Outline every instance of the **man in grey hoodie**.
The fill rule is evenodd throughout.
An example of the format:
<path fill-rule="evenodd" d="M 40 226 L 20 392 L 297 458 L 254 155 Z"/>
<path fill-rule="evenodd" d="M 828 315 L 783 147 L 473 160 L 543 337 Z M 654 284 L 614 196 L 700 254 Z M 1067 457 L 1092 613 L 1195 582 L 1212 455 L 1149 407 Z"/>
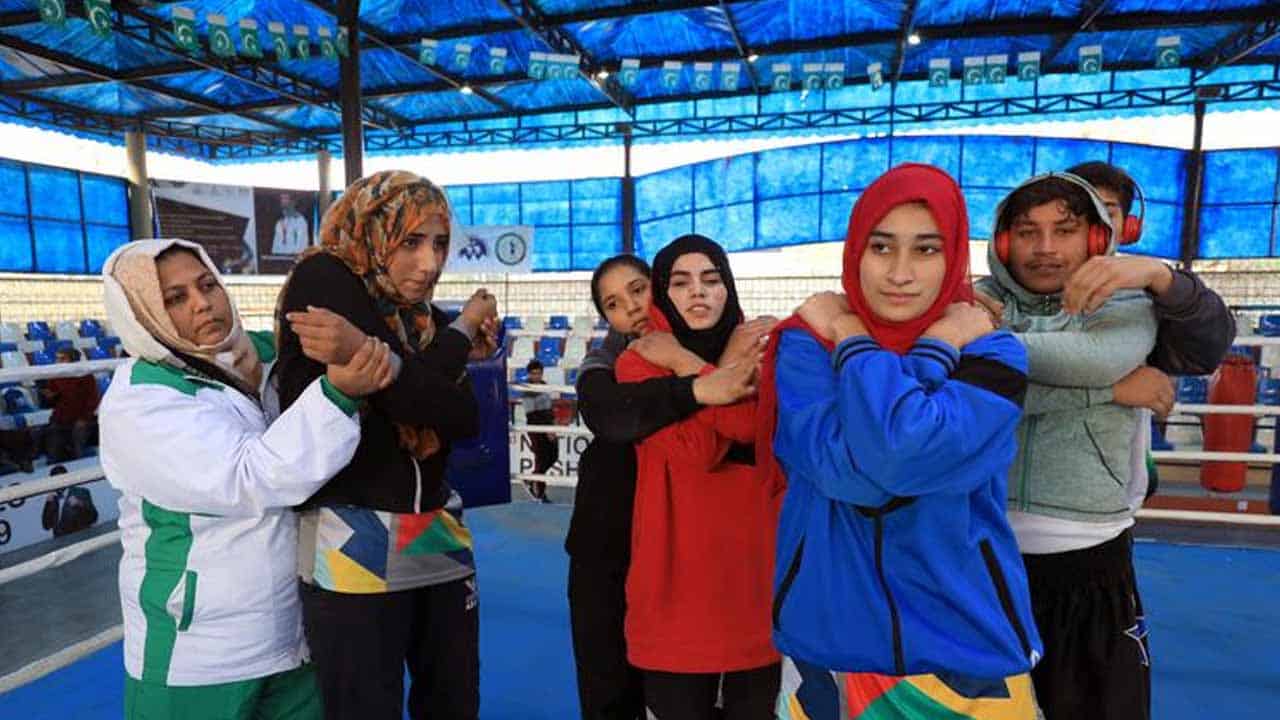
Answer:
<path fill-rule="evenodd" d="M 1001 202 L 989 258 L 992 274 L 976 288 L 1003 304 L 1003 321 L 1028 347 L 1030 381 L 1019 436 L 1019 450 L 1009 474 L 1009 517 L 1027 566 L 1035 615 L 1045 646 L 1045 656 L 1033 672 L 1037 696 L 1048 720 L 1149 717 L 1149 664 L 1141 606 L 1132 565 L 1133 504 L 1129 495 L 1131 444 L 1141 418 L 1136 409 L 1116 404 L 1112 388 L 1142 365 L 1154 346 L 1157 325 L 1151 299 L 1141 291 L 1120 290 L 1092 312 L 1073 314 L 1063 311 L 1063 290 L 1072 274 L 1092 257 L 1114 254 L 1118 238 L 1101 199 L 1087 183 L 1073 175 L 1053 174 L 1029 180 Z M 1074 389 L 1086 388 L 1083 405 Z"/>

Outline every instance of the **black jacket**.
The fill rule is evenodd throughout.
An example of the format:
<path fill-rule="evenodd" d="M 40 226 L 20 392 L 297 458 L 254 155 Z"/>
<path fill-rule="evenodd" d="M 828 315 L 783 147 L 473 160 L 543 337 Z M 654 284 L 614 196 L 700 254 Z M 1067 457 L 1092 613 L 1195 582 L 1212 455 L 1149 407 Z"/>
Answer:
<path fill-rule="evenodd" d="M 564 548 L 574 560 L 610 569 L 620 569 L 628 567 L 637 469 L 634 443 L 660 429 L 686 418 L 699 408 L 692 391 L 693 377 L 672 377 L 656 378 L 636 383 L 618 383 L 611 366 L 626 345 L 616 346 L 619 336 L 611 336 L 605 347 L 591 351 L 577 382 L 580 413 L 595 437 L 580 457 L 574 506 Z"/>
<path fill-rule="evenodd" d="M 478 432 L 478 407 L 465 372 L 471 342 L 464 333 L 448 327 L 445 314 L 433 306 L 433 318 L 438 329 L 432 344 L 425 350 L 406 357 L 398 338 L 381 316 L 363 284 L 340 260 L 322 253 L 302 261 L 294 271 L 282 303 L 282 313 L 305 309 L 308 305 L 325 308 L 341 315 L 366 333 L 378 337 L 401 355 L 402 367 L 398 379 L 387 388 L 369 397 L 361 412 L 361 438 L 352 461 L 302 506 L 345 504 L 397 512 L 425 512 L 443 507 L 451 492 L 444 478 L 450 441 L 471 437 Z M 282 411 L 291 405 L 314 379 L 325 373 L 325 366 L 304 356 L 296 334 L 281 317 L 277 373 Z M 420 462 L 421 488 L 410 456 L 400 447 L 394 421 L 425 426 L 435 430 L 443 444 L 442 451 Z"/>
<path fill-rule="evenodd" d="M 1153 299 L 1159 323 L 1155 348 L 1148 359 L 1148 364 L 1170 375 L 1199 375 L 1212 373 L 1224 358 L 1235 338 L 1236 327 L 1234 318 L 1221 298 L 1192 273 L 1173 268 L 1173 283 L 1166 295 Z"/>

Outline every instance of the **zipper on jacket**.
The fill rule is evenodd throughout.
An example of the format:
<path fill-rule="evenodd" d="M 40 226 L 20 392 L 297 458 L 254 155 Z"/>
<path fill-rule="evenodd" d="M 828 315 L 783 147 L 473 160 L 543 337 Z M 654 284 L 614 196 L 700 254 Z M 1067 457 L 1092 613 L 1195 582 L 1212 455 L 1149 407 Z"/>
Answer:
<path fill-rule="evenodd" d="M 980 548 L 988 573 L 992 580 L 1002 609 L 1008 621 L 1016 634 L 1025 658 L 1031 659 L 1032 650 L 1025 630 L 1014 609 L 1011 593 L 1006 580 L 995 556 L 990 540 L 985 539 L 980 542 Z"/>
<path fill-rule="evenodd" d="M 1028 495 L 1028 488 L 1031 465 L 1034 431 L 1038 421 L 1036 416 L 1028 416 L 1022 441 L 1023 454 L 1019 484 L 1019 491 L 1018 510 L 1025 511 L 1030 511 L 1030 501 Z"/>
<path fill-rule="evenodd" d="M 875 564 L 879 582 L 884 593 L 890 614 L 895 668 L 895 675 L 906 675 L 904 651 L 903 646 L 901 624 L 898 608 L 885 574 L 883 554 L 884 516 L 894 511 L 912 504 L 916 498 L 912 497 L 897 497 L 884 505 L 877 507 L 854 506 L 860 514 L 873 519 Z"/>
<path fill-rule="evenodd" d="M 774 630 L 780 629 L 780 615 L 784 601 L 798 573 L 800 565 L 805 542 L 805 538 L 802 536 L 789 564 L 773 601 L 772 618 Z"/>
<path fill-rule="evenodd" d="M 421 514 L 422 486 L 422 480 L 419 462 L 417 458 L 411 457 L 411 461 L 415 474 L 415 491 L 413 505 L 413 510 L 414 514 Z"/>

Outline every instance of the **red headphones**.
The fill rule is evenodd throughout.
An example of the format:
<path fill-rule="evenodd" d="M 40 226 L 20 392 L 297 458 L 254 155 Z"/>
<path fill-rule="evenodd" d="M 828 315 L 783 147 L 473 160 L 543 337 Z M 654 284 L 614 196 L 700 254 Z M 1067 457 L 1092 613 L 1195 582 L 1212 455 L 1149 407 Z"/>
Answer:
<path fill-rule="evenodd" d="M 993 249 L 1000 262 L 1007 265 L 1010 256 L 1011 236 L 1008 226 L 1011 222 L 1012 218 L 1004 218 L 1006 202 L 1023 188 L 1050 178 L 1059 178 L 1080 186 L 1087 192 L 1103 224 L 1090 223 L 1087 244 L 1087 256 L 1092 257 L 1105 254 L 1109 247 L 1112 230 L 1107 209 L 1095 189 L 1080 177 L 1067 173 L 1046 173 L 1035 177 L 1023 183 L 1006 197 L 997 209 L 998 229 L 993 239 Z M 1129 220 L 1135 220 L 1135 240 L 1141 229 L 1141 219 L 1131 217 L 1125 222 L 1126 233 L 1130 225 Z"/>
<path fill-rule="evenodd" d="M 1126 215 L 1121 232 L 1120 244 L 1125 245 L 1136 243 L 1140 239 L 1146 210 L 1145 197 L 1140 185 L 1124 172 L 1116 168 L 1125 178 L 1139 204 L 1139 211 L 1138 215 L 1130 214 Z"/>

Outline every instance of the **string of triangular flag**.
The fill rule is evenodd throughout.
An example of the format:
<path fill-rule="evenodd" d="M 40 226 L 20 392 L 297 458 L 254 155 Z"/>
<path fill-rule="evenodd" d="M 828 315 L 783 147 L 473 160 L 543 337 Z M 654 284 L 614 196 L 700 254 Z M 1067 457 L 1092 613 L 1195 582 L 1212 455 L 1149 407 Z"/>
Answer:
<path fill-rule="evenodd" d="M 335 59 L 349 56 L 347 28 L 316 27 L 314 45 L 310 26 L 274 20 L 267 22 L 268 46 L 278 61 L 312 59 L 317 44 L 321 58 Z M 665 60 L 658 69 L 658 84 L 667 91 L 681 88 L 686 66 L 692 69 L 689 85 L 694 92 L 738 91 L 744 64 L 737 61 L 718 62 L 719 82 L 714 76 L 718 63 Z M 804 92 L 841 89 L 846 81 L 846 64 L 841 62 L 805 62 L 796 70 L 791 63 L 779 62 L 770 64 L 766 86 L 778 93 L 800 88 Z M 238 24 L 239 45 L 235 43 L 227 16 L 210 13 L 205 16 L 207 27 L 205 43 L 213 55 L 226 58 L 241 56 L 258 60 L 265 56 L 258 20 L 244 17 Z M 530 51 L 525 73 L 533 80 L 575 79 L 583 70 L 580 55 Z M 1009 68 L 1009 56 L 1004 54 L 963 57 L 961 80 L 965 86 L 1005 83 Z M 422 37 L 418 55 L 419 62 L 465 74 L 472 67 L 473 47 L 467 42 L 453 43 L 451 57 L 442 57 L 440 41 Z M 202 49 L 195 10 L 175 5 L 171 12 L 174 43 L 183 50 L 194 54 Z M 105 38 L 112 34 L 111 0 L 80 0 L 93 33 Z M 1176 35 L 1157 37 L 1154 66 L 1159 70 L 1181 66 L 1181 37 Z M 1078 47 L 1077 73 L 1089 76 L 1103 72 L 1103 45 L 1095 44 Z M 1040 76 L 1041 53 L 1021 52 L 1016 55 L 1016 80 L 1034 83 Z M 928 60 L 928 82 L 931 87 L 946 87 L 952 79 L 953 61 L 948 56 Z M 43 22 L 61 26 L 67 21 L 66 0 L 35 0 Z M 640 82 L 641 62 L 638 58 L 621 59 L 617 81 L 626 89 Z M 508 49 L 501 47 L 488 48 L 488 74 L 505 76 L 508 65 Z M 875 61 L 866 66 L 867 79 L 872 91 L 885 86 L 884 63 Z M 599 69 L 594 79 L 604 81 L 610 73 Z M 746 62 L 759 59 L 754 54 Z"/>
<path fill-rule="evenodd" d="M 229 58 L 239 55 L 251 59 L 265 58 L 259 22 L 253 18 L 242 18 L 236 25 L 239 44 L 233 39 L 231 25 L 225 15 L 212 13 L 205 15 L 207 29 L 203 43 L 198 31 L 197 13 L 193 9 L 174 5 L 171 10 L 172 35 L 174 44 L 183 51 L 196 54 L 206 46 L 210 53 L 218 57 Z M 317 48 L 321 59 L 335 60 L 349 55 L 348 30 L 340 26 L 334 28 L 323 26 L 315 28 L 315 41 L 312 40 L 312 28 L 305 24 L 286 25 L 282 20 L 267 21 L 268 47 L 278 60 L 302 60 L 315 58 Z M 111 0 L 81 0 L 85 17 L 93 34 L 106 39 L 113 34 L 112 8 Z M 35 0 L 42 22 L 60 27 L 67 22 L 67 0 Z"/>

